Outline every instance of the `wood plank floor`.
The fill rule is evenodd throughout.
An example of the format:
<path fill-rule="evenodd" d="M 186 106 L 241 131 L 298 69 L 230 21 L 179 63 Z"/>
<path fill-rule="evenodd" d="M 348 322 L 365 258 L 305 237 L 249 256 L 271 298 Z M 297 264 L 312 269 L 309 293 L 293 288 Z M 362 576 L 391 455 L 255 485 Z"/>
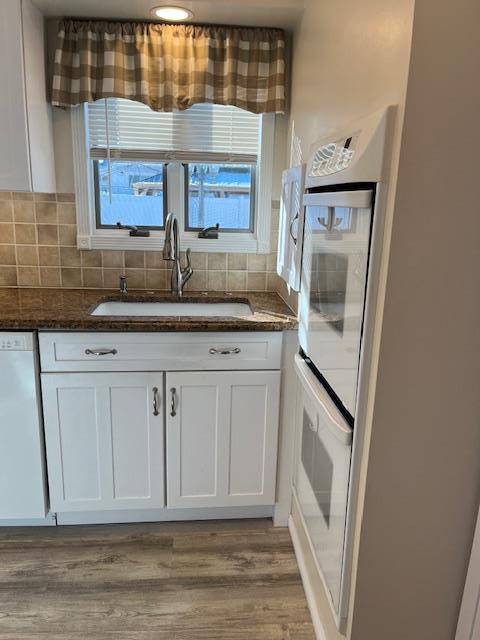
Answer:
<path fill-rule="evenodd" d="M 288 530 L 274 527 L 266 520 L 194 523 L 169 523 L 59 527 L 51 528 L 0 529 L 0 640 L 81 640 L 248 640 L 314 640 L 314 634 Z"/>

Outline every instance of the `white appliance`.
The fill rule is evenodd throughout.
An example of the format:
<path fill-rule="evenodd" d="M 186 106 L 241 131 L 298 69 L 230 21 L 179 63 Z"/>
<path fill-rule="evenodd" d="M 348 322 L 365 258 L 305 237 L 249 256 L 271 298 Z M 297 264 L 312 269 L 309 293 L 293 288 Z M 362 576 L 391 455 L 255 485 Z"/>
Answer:
<path fill-rule="evenodd" d="M 339 412 L 331 399 L 303 359 L 296 354 L 294 364 L 301 383 L 299 410 L 300 437 L 299 458 L 295 480 L 296 497 L 304 522 L 314 557 L 335 611 L 338 616 L 342 589 L 342 574 L 345 530 L 347 513 L 347 501 L 353 429 Z"/>
<path fill-rule="evenodd" d="M 0 332 L 0 527 L 5 520 L 41 519 L 45 518 L 47 511 L 43 434 L 40 409 L 37 357 L 33 333 Z"/>
<path fill-rule="evenodd" d="M 383 223 L 389 135 L 394 108 L 389 107 L 314 145 L 307 167 L 305 184 L 303 242 L 299 310 L 299 337 L 301 350 L 295 364 L 300 383 L 297 423 L 297 466 L 294 481 L 294 496 L 319 574 L 323 581 L 338 628 L 344 632 L 348 610 L 355 509 L 359 467 L 363 443 L 365 399 L 367 391 L 375 296 L 375 282 L 379 264 Z"/>
<path fill-rule="evenodd" d="M 277 272 L 287 283 L 291 289 L 298 291 L 300 286 L 301 263 L 303 240 L 303 216 L 304 210 L 302 201 L 304 192 L 306 166 L 302 164 L 286 170 L 282 173 L 282 188 L 280 205 L 279 232 L 277 260 Z"/>
<path fill-rule="evenodd" d="M 300 345 L 306 356 L 339 405 L 353 421 L 355 414 L 362 337 L 373 224 L 381 216 L 375 205 L 387 173 L 386 159 L 387 131 L 394 112 L 391 107 L 354 124 L 349 128 L 315 144 L 308 163 L 305 185 L 303 247 L 300 306 Z"/>
<path fill-rule="evenodd" d="M 301 348 L 349 414 L 353 418 L 355 410 L 366 287 L 374 192 L 373 186 L 371 189 L 310 193 L 304 196 L 305 218 L 300 307 L 299 337 Z"/>

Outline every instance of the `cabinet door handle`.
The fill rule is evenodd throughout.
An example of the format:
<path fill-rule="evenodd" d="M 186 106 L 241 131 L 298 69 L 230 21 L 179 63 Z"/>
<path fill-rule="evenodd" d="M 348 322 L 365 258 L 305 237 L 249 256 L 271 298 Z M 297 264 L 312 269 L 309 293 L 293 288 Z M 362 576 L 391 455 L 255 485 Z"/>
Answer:
<path fill-rule="evenodd" d="M 153 415 L 158 417 L 159 413 L 159 405 L 158 388 L 154 386 L 152 390 L 153 394 Z"/>
<path fill-rule="evenodd" d="M 100 349 L 102 348 L 92 349 L 89 348 L 85 349 L 85 354 L 88 355 L 102 356 L 109 355 L 116 355 L 118 351 L 114 348 L 110 349 Z"/>
<path fill-rule="evenodd" d="M 241 351 L 241 349 L 237 347 L 233 348 L 215 348 L 213 347 L 209 349 L 209 353 L 212 355 L 226 355 L 239 354 Z"/>
<path fill-rule="evenodd" d="M 170 390 L 171 398 L 170 415 L 173 417 L 177 416 L 176 415 L 176 388 L 171 388 Z"/>
<path fill-rule="evenodd" d="M 291 221 L 289 227 L 289 233 L 293 242 L 295 246 L 297 243 L 298 238 L 293 235 L 293 226 L 296 221 L 299 217 L 299 213 L 297 213 Z"/>

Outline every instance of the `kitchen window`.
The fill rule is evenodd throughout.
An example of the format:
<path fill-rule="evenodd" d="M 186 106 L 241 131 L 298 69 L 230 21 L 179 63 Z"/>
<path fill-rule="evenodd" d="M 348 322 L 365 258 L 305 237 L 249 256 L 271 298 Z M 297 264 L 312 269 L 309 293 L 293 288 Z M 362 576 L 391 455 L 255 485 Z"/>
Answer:
<path fill-rule="evenodd" d="M 99 229 L 116 228 L 116 223 L 120 222 L 125 225 L 133 225 L 140 228 L 155 229 L 163 229 L 167 211 L 166 182 L 167 164 L 142 161 L 110 161 L 103 159 L 93 161 L 96 227 Z"/>
<path fill-rule="evenodd" d="M 73 112 L 73 129 L 77 198 L 78 246 L 82 248 L 119 249 L 158 249 L 162 247 L 165 219 L 169 211 L 175 212 L 179 220 L 182 245 L 198 251 L 258 252 L 265 253 L 270 250 L 270 221 L 273 150 L 274 114 L 257 115 L 232 106 L 198 104 L 183 112 L 156 112 L 140 103 L 118 98 L 109 98 L 75 108 Z M 116 228 L 118 224 L 151 230 L 148 238 L 130 237 L 128 231 Z M 219 238 L 215 240 L 198 238 L 199 230 L 219 224 Z"/>
<path fill-rule="evenodd" d="M 224 232 L 254 232 L 254 184 L 256 166 L 251 164 L 211 163 L 189 163 L 188 168 L 188 193 L 186 207 L 186 230 L 197 230 L 218 224 Z"/>

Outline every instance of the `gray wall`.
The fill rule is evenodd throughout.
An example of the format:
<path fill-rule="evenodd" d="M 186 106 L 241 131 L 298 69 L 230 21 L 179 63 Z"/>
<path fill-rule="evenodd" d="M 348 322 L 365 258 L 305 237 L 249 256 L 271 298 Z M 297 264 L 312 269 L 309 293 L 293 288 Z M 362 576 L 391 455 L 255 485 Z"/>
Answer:
<path fill-rule="evenodd" d="M 480 216 L 479 188 L 480 108 L 480 5 L 477 0 L 420 0 L 416 2 L 410 71 L 398 178 L 369 459 L 351 637 L 356 640 L 453 640 L 478 506 L 480 483 Z"/>
<path fill-rule="evenodd" d="M 389 104 L 399 104 L 402 110 L 407 79 L 413 7 L 413 0 L 345 0 L 341 2 L 329 2 L 325 0 L 306 0 L 304 16 L 294 34 L 290 123 L 296 137 L 304 160 L 308 158 L 309 149 L 316 139 L 340 128 Z"/>
<path fill-rule="evenodd" d="M 391 185 L 387 218 L 392 216 L 396 174 L 396 162 L 398 158 L 408 69 L 414 0 L 343 0 L 339 3 L 325 0 L 306 0 L 304 14 L 294 33 L 291 90 L 290 130 L 289 134 L 290 160 L 292 165 L 307 159 L 311 145 L 321 137 L 390 104 L 398 105 L 391 177 Z M 295 307 L 297 302 L 295 294 L 289 296 L 285 285 L 279 292 Z"/>

